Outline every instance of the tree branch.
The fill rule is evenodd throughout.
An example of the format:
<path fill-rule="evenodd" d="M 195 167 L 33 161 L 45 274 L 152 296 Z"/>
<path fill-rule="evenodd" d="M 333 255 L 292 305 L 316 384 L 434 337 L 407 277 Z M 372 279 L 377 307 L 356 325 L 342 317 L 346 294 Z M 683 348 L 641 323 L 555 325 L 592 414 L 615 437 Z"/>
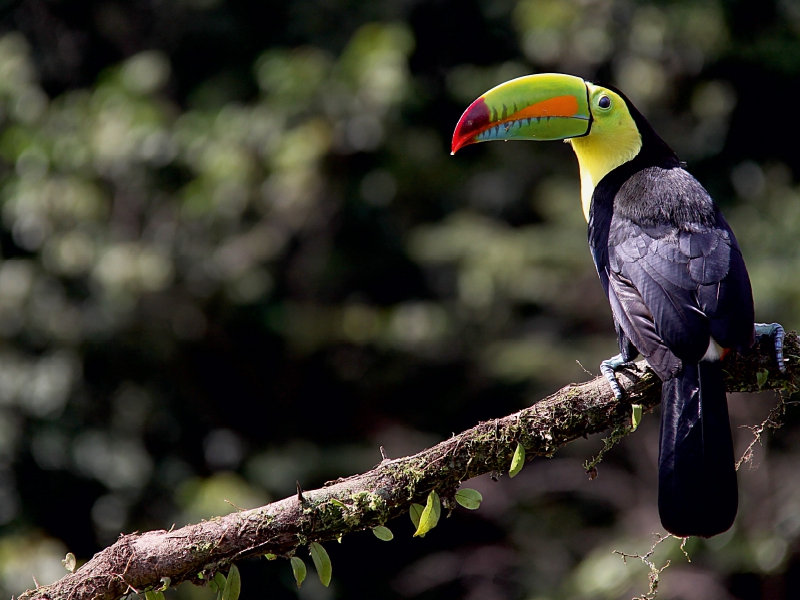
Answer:
<path fill-rule="evenodd" d="M 527 457 L 552 456 L 557 449 L 580 437 L 612 429 L 618 438 L 630 430 L 631 404 L 640 404 L 646 412 L 660 402 L 660 380 L 641 362 L 636 369 L 618 375 L 627 400 L 618 402 L 603 377 L 567 386 L 530 407 L 503 418 L 484 422 L 416 455 L 392 460 L 385 459 L 372 471 L 326 484 L 323 488 L 303 492 L 256 509 L 242 511 L 172 531 L 157 531 L 124 535 L 113 545 L 99 552 L 81 568 L 54 583 L 24 593 L 19 600 L 115 600 L 132 591 L 160 587 L 162 578 L 168 577 L 173 585 L 187 580 L 200 584 L 241 558 L 258 555 L 292 556 L 299 546 L 333 539 L 347 533 L 372 528 L 408 511 L 411 503 L 422 502 L 433 488 L 444 498 L 452 498 L 461 482 L 488 472 L 507 471 L 518 442 L 524 446 Z M 770 344 L 765 342 L 748 356 L 732 355 L 725 362 L 728 391 L 749 392 L 769 389 L 795 391 L 800 372 L 800 343 L 794 331 L 785 337 L 786 375 L 779 374 Z M 767 380 L 759 387 L 757 373 L 767 371 Z"/>

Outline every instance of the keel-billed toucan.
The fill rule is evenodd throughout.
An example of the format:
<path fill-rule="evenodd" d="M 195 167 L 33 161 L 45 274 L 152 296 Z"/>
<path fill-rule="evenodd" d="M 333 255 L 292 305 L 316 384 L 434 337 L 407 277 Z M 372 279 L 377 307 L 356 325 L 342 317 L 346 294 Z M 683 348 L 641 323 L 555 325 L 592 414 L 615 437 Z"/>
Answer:
<path fill-rule="evenodd" d="M 623 396 L 614 372 L 641 353 L 663 382 L 659 467 L 658 508 L 663 526 L 676 536 L 712 536 L 727 530 L 736 518 L 738 499 L 734 454 L 720 357 L 729 349 L 747 350 L 754 344 L 756 334 L 773 336 L 781 370 L 783 329 L 778 325 L 754 325 L 754 309 L 750 282 L 739 246 L 727 222 L 703 186 L 683 168 L 676 155 L 621 92 L 563 74 L 538 74 L 515 79 L 491 89 L 469 106 L 458 123 L 452 140 L 452 152 L 472 143 L 496 140 L 567 140 L 578 157 L 583 211 L 588 223 L 588 238 L 595 266 L 611 306 L 621 353 L 600 366 L 618 399 Z"/>

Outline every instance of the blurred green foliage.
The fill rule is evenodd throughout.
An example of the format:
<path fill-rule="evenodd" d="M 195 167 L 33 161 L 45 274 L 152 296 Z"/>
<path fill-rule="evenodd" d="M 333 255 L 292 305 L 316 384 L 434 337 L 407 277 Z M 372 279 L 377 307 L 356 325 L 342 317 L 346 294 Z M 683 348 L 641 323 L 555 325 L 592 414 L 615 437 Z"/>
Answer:
<path fill-rule="evenodd" d="M 613 83 L 628 94 L 718 200 L 738 236 L 751 273 L 759 319 L 796 327 L 800 317 L 800 155 L 796 151 L 800 122 L 792 113 L 800 80 L 800 10 L 794 1 L 491 0 L 349 1 L 296 0 L 279 5 L 238 0 L 126 3 L 25 0 L 3 6 L 0 52 L 0 589 L 8 595 L 61 577 L 67 550 L 83 560 L 123 532 L 171 527 L 269 501 L 375 465 L 382 444 L 393 457 L 417 450 L 480 420 L 502 415 L 585 374 L 616 350 L 608 308 L 586 247 L 575 161 L 567 147 L 556 144 L 485 144 L 449 157 L 449 137 L 461 111 L 487 88 L 513 77 L 539 71 L 561 71 Z M 395 539 L 385 545 L 368 532 L 327 548 L 336 567 L 330 589 L 311 577 L 298 592 L 288 566 L 260 560 L 242 564 L 244 598 L 406 597 L 556 600 L 629 597 L 647 590 L 647 568 L 610 553 L 645 551 L 659 526 L 655 505 L 657 418 L 646 414 L 638 431 L 608 455 L 591 483 L 580 465 L 602 445 L 597 439 L 575 444 L 551 460 L 534 461 L 513 481 L 475 480 L 484 501 L 475 513 L 459 509 L 420 542 L 407 522 L 392 524 Z M 757 453 L 757 468 L 740 472 L 742 509 L 733 531 L 708 541 L 690 540 L 688 565 L 675 542 L 663 543 L 655 560 L 673 559 L 660 587 L 668 598 L 795 598 L 800 591 L 800 494 L 794 473 L 800 457 L 796 414 Z M 731 397 L 734 425 L 760 423 L 774 398 Z M 208 590 L 180 586 L 181 598 L 212 598 Z M 749 431 L 736 430 L 737 444 L 747 446 Z"/>

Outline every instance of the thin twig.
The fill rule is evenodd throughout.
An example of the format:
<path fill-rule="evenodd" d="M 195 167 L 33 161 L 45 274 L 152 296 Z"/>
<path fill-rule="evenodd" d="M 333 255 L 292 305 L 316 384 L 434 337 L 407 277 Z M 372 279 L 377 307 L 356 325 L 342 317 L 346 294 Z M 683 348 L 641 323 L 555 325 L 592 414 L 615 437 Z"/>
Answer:
<path fill-rule="evenodd" d="M 592 373 L 584 367 L 580 361 L 576 359 L 576 362 L 581 368 L 585 373 L 591 377 L 594 377 L 594 374 Z"/>
<path fill-rule="evenodd" d="M 664 535 L 658 533 L 654 534 L 655 540 L 649 551 L 643 555 L 626 553 L 615 549 L 613 553 L 621 556 L 624 563 L 627 564 L 627 559 L 638 559 L 649 568 L 649 588 L 648 592 L 640 596 L 633 597 L 633 600 L 652 600 L 657 597 L 661 573 L 670 566 L 671 562 L 668 558 L 662 567 L 657 567 L 655 563 L 651 559 L 657 548 L 661 543 L 668 539 L 673 538 L 681 540 L 680 549 L 690 563 L 691 561 L 685 547 L 685 543 L 688 538 L 681 538 L 671 535 Z"/>
<path fill-rule="evenodd" d="M 782 426 L 787 404 L 783 390 L 778 390 L 777 393 L 779 399 L 778 404 L 771 409 L 768 415 L 760 425 L 744 425 L 740 427 L 748 429 L 753 433 L 753 439 L 745 450 L 742 456 L 736 464 L 737 472 L 743 464 L 748 463 L 753 469 L 754 449 L 756 444 L 762 445 L 762 435 L 768 429 L 777 429 Z"/>

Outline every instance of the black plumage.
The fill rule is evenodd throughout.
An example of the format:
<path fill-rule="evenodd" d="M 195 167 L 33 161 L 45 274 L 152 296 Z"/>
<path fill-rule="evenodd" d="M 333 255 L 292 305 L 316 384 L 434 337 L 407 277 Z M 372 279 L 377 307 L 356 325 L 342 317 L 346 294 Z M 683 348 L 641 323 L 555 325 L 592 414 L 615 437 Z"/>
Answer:
<path fill-rule="evenodd" d="M 627 101 L 628 107 L 643 139 L 638 156 L 607 174 L 594 189 L 589 220 L 589 240 L 597 271 L 610 302 L 623 358 L 630 361 L 640 352 L 663 381 L 661 435 L 659 461 L 659 509 L 663 525 L 673 534 L 710 537 L 729 529 L 735 517 L 738 504 L 733 448 L 720 362 L 703 361 L 712 338 L 723 348 L 747 349 L 754 343 L 754 310 L 750 282 L 740 250 L 733 233 L 708 193 L 680 164 L 674 152 L 663 142 L 639 112 Z"/>

